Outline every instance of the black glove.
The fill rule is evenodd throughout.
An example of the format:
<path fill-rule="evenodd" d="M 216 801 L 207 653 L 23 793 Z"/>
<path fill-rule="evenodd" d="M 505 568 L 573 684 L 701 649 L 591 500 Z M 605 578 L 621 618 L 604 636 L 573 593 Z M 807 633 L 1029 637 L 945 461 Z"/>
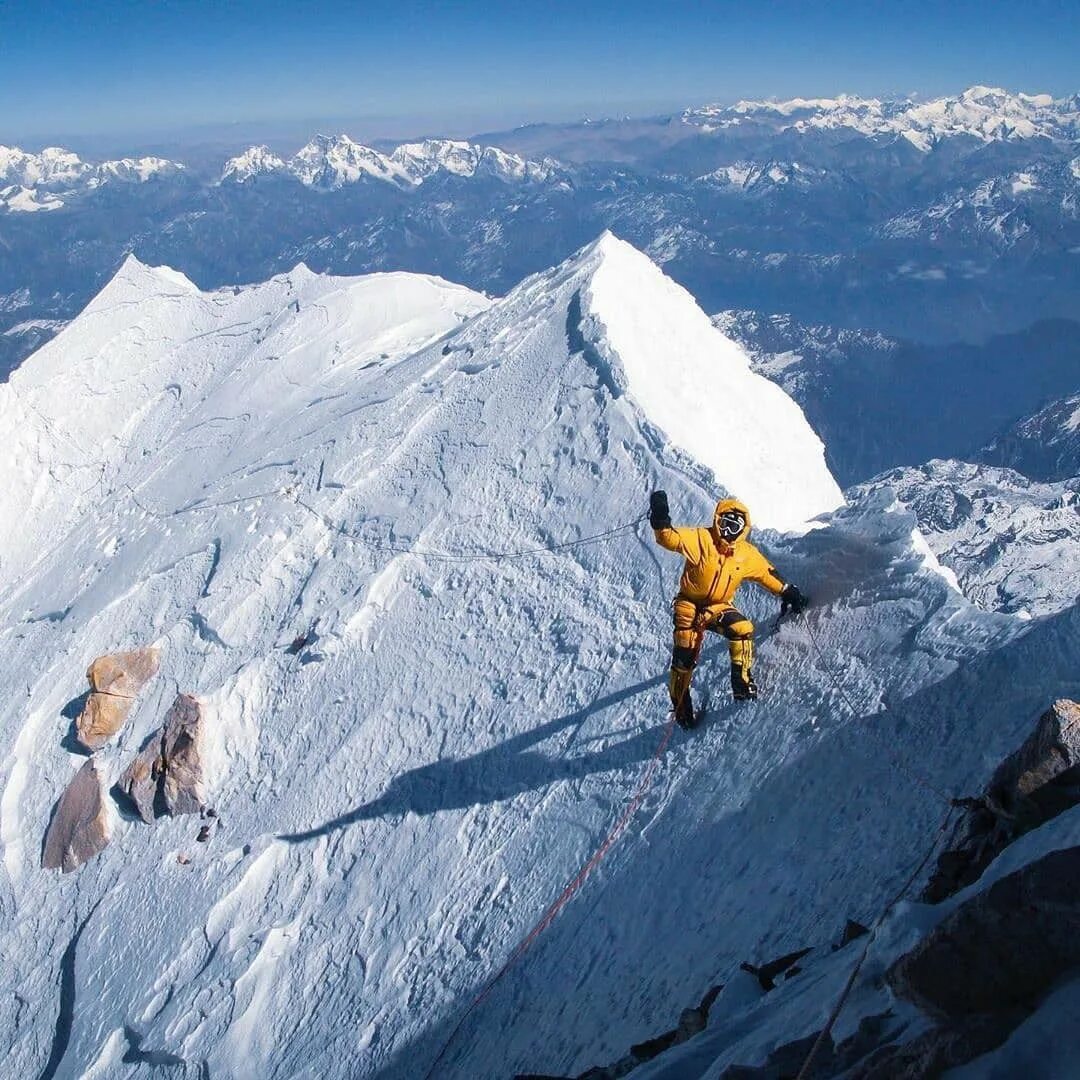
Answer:
<path fill-rule="evenodd" d="M 666 529 L 672 526 L 666 492 L 659 490 L 653 492 L 650 496 L 650 512 L 649 516 L 650 524 L 653 529 Z"/>
<path fill-rule="evenodd" d="M 790 612 L 796 615 L 801 614 L 809 605 L 809 601 L 795 585 L 787 584 L 780 594 L 781 604 L 781 617 Z"/>

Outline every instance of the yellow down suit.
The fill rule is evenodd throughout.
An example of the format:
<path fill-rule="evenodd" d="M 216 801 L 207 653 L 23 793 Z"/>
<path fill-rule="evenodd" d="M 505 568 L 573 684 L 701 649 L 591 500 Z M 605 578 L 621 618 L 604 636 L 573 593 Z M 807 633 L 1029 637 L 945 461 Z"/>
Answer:
<path fill-rule="evenodd" d="M 717 504 L 712 526 L 655 528 L 655 541 L 662 547 L 683 556 L 685 563 L 677 595 L 674 600 L 674 644 L 669 688 L 673 704 L 678 706 L 689 688 L 705 629 L 721 633 L 728 639 L 731 659 L 733 687 L 740 682 L 749 686 L 753 655 L 753 624 L 732 605 L 738 586 L 745 580 L 753 581 L 777 596 L 784 590 L 785 583 L 761 553 L 747 538 L 750 531 L 750 515 L 745 505 L 734 499 L 724 499 Z M 740 511 L 746 520 L 746 527 L 733 543 L 726 542 L 720 535 L 718 524 L 721 515 L 730 510 Z"/>

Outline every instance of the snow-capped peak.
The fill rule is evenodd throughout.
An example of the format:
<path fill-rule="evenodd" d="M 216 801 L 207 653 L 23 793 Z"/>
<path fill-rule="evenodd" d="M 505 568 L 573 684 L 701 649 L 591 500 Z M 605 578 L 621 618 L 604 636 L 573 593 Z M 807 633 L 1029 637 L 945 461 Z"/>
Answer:
<path fill-rule="evenodd" d="M 751 370 L 747 353 L 714 326 L 691 295 L 633 246 L 607 231 L 555 273 L 586 273 L 587 281 L 580 287 L 580 337 L 591 342 L 602 361 L 613 365 L 611 378 L 625 389 L 669 440 L 711 470 L 721 488 L 751 503 L 758 523 L 783 530 L 800 530 L 808 520 L 843 503 L 841 493 L 825 464 L 823 446 L 798 407 L 778 386 Z M 734 427 L 738 431 L 737 448 L 729 434 Z"/>
<path fill-rule="evenodd" d="M 759 188 L 766 190 L 778 187 L 807 184 L 816 176 L 823 175 L 817 170 L 812 171 L 798 162 L 768 160 L 757 162 L 744 160 L 720 167 L 698 178 L 697 182 L 711 184 L 717 187 L 748 191 Z"/>
<path fill-rule="evenodd" d="M 368 177 L 396 183 L 408 183 L 408 179 L 402 169 L 384 155 L 373 149 L 356 142 L 346 135 L 329 136 L 319 134 L 306 144 L 289 162 L 290 171 L 305 185 L 335 189 Z"/>
<path fill-rule="evenodd" d="M 472 176 L 476 169 L 476 157 L 475 148 L 465 141 L 445 139 L 428 139 L 420 142 L 406 143 L 397 147 L 391 155 L 392 160 L 418 182 L 441 170 L 461 176 Z"/>
<path fill-rule="evenodd" d="M 13 182 L 29 189 L 41 185 L 68 184 L 76 182 L 91 170 L 91 166 L 81 160 L 77 154 L 58 147 L 48 147 L 36 154 L 24 152 L 18 147 L 0 147 L 0 180 Z"/>
<path fill-rule="evenodd" d="M 229 159 L 225 164 L 220 178 L 221 182 L 230 180 L 239 183 L 244 183 L 259 175 L 271 174 L 285 171 L 287 167 L 285 161 L 274 153 L 265 145 L 251 147 L 239 155 Z"/>
<path fill-rule="evenodd" d="M 146 182 L 157 176 L 172 174 L 184 169 L 185 165 L 155 156 L 147 156 L 139 158 L 125 158 L 103 162 L 96 168 L 102 181 L 110 179 L 141 183 Z"/>
<path fill-rule="evenodd" d="M 116 272 L 84 310 L 84 314 L 99 313 L 112 309 L 118 304 L 136 303 L 164 295 L 198 294 L 198 287 L 184 274 L 167 266 L 151 266 L 143 262 L 132 253 L 128 253 Z"/>
<path fill-rule="evenodd" d="M 419 142 L 402 144 L 390 156 L 418 183 L 441 171 L 464 177 L 485 174 L 505 180 L 546 180 L 557 166 L 552 161 L 532 162 L 495 147 L 486 147 L 458 140 L 429 139 Z"/>

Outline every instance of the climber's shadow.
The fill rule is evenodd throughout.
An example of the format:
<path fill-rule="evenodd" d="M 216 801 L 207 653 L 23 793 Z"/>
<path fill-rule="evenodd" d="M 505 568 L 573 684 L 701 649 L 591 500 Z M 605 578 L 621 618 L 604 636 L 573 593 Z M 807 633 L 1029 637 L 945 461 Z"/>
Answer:
<path fill-rule="evenodd" d="M 648 759 L 655 753 L 664 724 L 658 724 L 594 753 L 565 757 L 549 756 L 533 748 L 559 732 L 579 726 L 598 712 L 667 683 L 665 673 L 600 698 L 583 708 L 513 737 L 496 746 L 464 758 L 440 760 L 409 771 L 395 778 L 381 796 L 317 827 L 301 832 L 281 834 L 279 838 L 294 844 L 322 837 L 362 821 L 411 813 L 422 815 L 501 801 L 527 791 L 538 790 L 556 782 L 620 768 Z"/>

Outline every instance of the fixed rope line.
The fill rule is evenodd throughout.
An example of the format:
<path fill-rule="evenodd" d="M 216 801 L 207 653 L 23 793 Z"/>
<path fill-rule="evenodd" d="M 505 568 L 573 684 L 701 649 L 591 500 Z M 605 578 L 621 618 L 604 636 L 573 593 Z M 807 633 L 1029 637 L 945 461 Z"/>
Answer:
<path fill-rule="evenodd" d="M 485 560 L 500 561 L 527 557 L 548 555 L 581 546 L 585 546 L 622 533 L 635 530 L 649 515 L 644 515 L 632 521 L 595 534 L 551 545 L 511 551 L 447 552 L 402 546 L 370 539 L 347 529 L 342 524 L 336 523 L 298 496 L 296 503 L 343 537 L 375 551 L 384 551 L 443 561 L 459 562 Z"/>
<path fill-rule="evenodd" d="M 831 1037 L 831 1033 L 854 987 L 856 981 L 868 957 L 870 949 L 878 930 L 895 907 L 906 895 L 932 857 L 942 837 L 947 834 L 954 808 L 951 804 L 941 824 L 935 832 L 931 845 L 901 887 L 883 909 L 871 927 L 860 955 L 849 976 L 822 1030 L 811 1047 L 797 1075 L 795 1080 L 808 1080 L 812 1066 L 826 1039 Z"/>
<path fill-rule="evenodd" d="M 366 547 L 370 550 L 410 555 L 435 560 L 457 562 L 487 560 L 498 561 L 548 555 L 599 542 L 604 539 L 634 530 L 648 518 L 648 514 L 602 532 L 551 545 L 511 551 L 445 552 L 402 546 L 370 539 L 347 529 L 343 525 L 332 520 L 298 496 L 294 496 L 292 501 L 317 518 L 326 526 L 346 539 Z M 216 502 L 200 502 L 181 507 L 167 514 L 154 510 L 142 503 L 130 485 L 125 483 L 125 487 L 138 508 L 160 520 L 187 513 L 202 512 L 249 502 L 261 501 L 279 495 L 290 495 L 291 491 L 279 489 Z"/>
<path fill-rule="evenodd" d="M 288 494 L 280 489 L 254 494 L 217 502 L 196 502 L 172 511 L 172 516 L 194 512 L 202 512 L 248 502 L 260 501 L 281 494 Z"/>
<path fill-rule="evenodd" d="M 879 742 L 894 768 L 946 804 L 951 808 L 957 804 L 955 797 L 944 792 L 928 779 L 913 769 L 898 755 L 873 726 L 868 724 L 866 728 Z M 808 620 L 803 621 L 813 648 L 826 672 L 854 719 L 859 720 L 860 710 L 856 707 L 831 664 L 827 660 L 819 645 Z M 889 706 L 882 701 L 883 711 L 890 712 Z"/>
<path fill-rule="evenodd" d="M 655 774 L 672 736 L 675 723 L 674 711 L 665 726 L 659 743 L 633 796 L 619 818 L 600 844 L 538 921 L 513 950 L 500 969 L 493 975 L 467 1007 L 443 1044 L 425 1075 L 425 1080 L 432 1080 L 439 1066 L 469 1017 L 484 1002 L 504 976 L 521 958 L 535 941 L 551 924 L 565 905 L 571 900 L 622 834 L 637 811 L 652 785 Z"/>

